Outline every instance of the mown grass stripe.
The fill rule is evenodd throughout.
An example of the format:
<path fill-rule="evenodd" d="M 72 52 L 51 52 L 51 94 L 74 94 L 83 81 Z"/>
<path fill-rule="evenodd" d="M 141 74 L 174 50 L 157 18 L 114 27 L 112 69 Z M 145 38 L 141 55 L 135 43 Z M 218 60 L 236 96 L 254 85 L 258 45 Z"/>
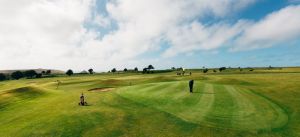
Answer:
<path fill-rule="evenodd" d="M 236 113 L 236 105 L 235 105 L 231 95 L 228 92 L 223 85 L 214 85 L 215 93 L 215 100 L 212 106 L 213 109 L 206 115 L 204 124 L 211 126 L 214 126 L 226 128 L 231 127 L 232 122 L 233 114 Z"/>
<path fill-rule="evenodd" d="M 257 110 L 253 103 L 253 101 L 250 101 L 247 96 L 247 95 L 240 93 L 240 91 L 235 88 L 231 86 L 228 85 L 224 87 L 227 89 L 228 93 L 230 93 L 234 100 L 237 106 L 237 109 L 236 114 L 233 114 L 232 123 L 232 128 L 243 129 L 248 129 L 250 130 L 257 129 L 257 121 L 256 117 L 254 117 L 256 114 Z"/>
<path fill-rule="evenodd" d="M 186 106 L 186 110 L 181 113 L 177 114 L 180 116 L 184 119 L 191 122 L 196 123 L 201 123 L 207 114 L 211 109 L 214 102 L 215 95 L 213 87 L 214 86 L 210 84 L 206 84 L 203 86 L 203 90 L 200 93 L 202 94 L 193 94 L 193 96 L 198 96 L 197 102 L 194 104 L 187 107 Z"/>

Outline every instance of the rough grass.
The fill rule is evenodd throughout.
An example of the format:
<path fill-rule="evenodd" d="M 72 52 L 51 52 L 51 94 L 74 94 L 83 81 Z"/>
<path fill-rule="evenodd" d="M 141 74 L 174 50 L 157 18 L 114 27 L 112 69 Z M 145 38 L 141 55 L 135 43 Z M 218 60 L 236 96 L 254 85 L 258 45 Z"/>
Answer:
<path fill-rule="evenodd" d="M 220 136 L 224 137 L 239 136 L 276 136 L 289 137 L 300 136 L 300 73 L 295 73 L 295 68 L 286 68 L 280 70 L 261 70 L 269 73 L 257 73 L 253 72 L 249 74 L 225 73 L 221 75 L 212 73 L 206 74 L 194 71 L 192 76 L 178 76 L 174 73 L 148 74 L 144 75 L 136 74 L 108 74 L 66 77 L 61 77 L 0 82 L 0 136 L 107 136 Z M 187 83 L 189 79 L 195 79 L 195 93 L 189 94 Z M 83 91 L 89 106 L 78 106 L 79 97 Z M 108 92 L 90 92 L 89 89 L 106 87 L 115 88 Z M 62 84 L 57 88 L 56 80 L 60 80 Z M 294 73 L 288 73 L 287 69 Z"/>

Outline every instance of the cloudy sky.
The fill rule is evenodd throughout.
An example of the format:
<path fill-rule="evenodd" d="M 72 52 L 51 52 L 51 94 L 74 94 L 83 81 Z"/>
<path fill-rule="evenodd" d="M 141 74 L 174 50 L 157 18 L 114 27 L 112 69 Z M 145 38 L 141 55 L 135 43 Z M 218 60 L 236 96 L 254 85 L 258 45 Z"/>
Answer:
<path fill-rule="evenodd" d="M 70 68 L 78 71 L 91 68 L 98 71 L 107 71 L 114 67 L 118 69 L 137 67 L 141 68 L 149 64 L 153 64 L 157 68 L 183 67 L 188 68 L 231 66 L 231 67 L 266 66 L 300 66 L 300 0 L 0 0 L 0 69 L 14 69 L 47 68 L 66 70 Z"/>

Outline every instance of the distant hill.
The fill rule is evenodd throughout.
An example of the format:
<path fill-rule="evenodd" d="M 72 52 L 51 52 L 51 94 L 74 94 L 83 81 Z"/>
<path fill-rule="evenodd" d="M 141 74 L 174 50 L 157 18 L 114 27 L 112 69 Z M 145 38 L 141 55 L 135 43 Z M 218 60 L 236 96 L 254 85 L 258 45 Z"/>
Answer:
<path fill-rule="evenodd" d="M 0 70 L 0 74 L 1 73 L 9 74 L 12 73 L 16 71 L 23 71 L 30 70 L 34 70 L 38 73 L 41 73 L 42 71 L 46 71 L 50 69 L 42 69 L 41 68 L 39 69 L 29 69 L 15 70 Z M 51 70 L 51 74 L 63 74 L 66 72 L 59 70 L 51 69 L 49 70 Z"/>

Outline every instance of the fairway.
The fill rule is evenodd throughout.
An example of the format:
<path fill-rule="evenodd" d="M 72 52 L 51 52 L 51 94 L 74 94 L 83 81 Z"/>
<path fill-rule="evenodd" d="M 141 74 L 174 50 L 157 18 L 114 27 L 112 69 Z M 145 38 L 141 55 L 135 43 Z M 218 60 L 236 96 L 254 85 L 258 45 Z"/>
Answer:
<path fill-rule="evenodd" d="M 187 94 L 188 88 L 187 90 L 186 82 L 163 82 L 156 84 L 149 84 L 120 89 L 118 93 L 124 97 L 143 104 L 171 114 L 189 122 L 209 126 L 220 128 L 228 128 L 244 130 L 269 130 L 283 127 L 288 121 L 288 116 L 284 110 L 275 103 L 265 98 L 255 94 L 248 90 L 238 89 L 232 86 L 225 85 L 205 84 L 199 82 L 196 88 L 196 92 L 192 94 Z"/>
<path fill-rule="evenodd" d="M 132 73 L 124 74 L 110 74 L 86 75 L 67 77 L 60 77 L 37 79 L 25 79 L 0 82 L 0 136 L 292 136 L 299 136 L 300 114 L 299 107 L 300 85 L 300 73 L 281 73 L 225 74 L 224 75 L 199 73 L 195 71 L 192 76 L 177 76 L 173 73 L 151 74 L 144 75 Z M 85 95 L 88 106 L 78 106 L 79 99 L 81 92 Z M 189 79 L 195 79 L 194 93 L 189 93 L 188 84 Z M 62 81 L 57 89 L 57 80 Z"/>

